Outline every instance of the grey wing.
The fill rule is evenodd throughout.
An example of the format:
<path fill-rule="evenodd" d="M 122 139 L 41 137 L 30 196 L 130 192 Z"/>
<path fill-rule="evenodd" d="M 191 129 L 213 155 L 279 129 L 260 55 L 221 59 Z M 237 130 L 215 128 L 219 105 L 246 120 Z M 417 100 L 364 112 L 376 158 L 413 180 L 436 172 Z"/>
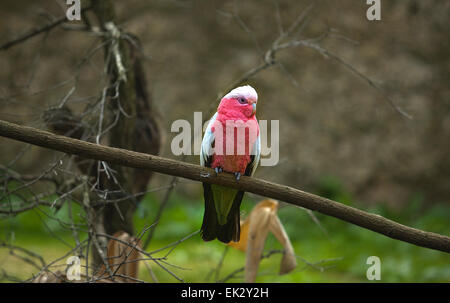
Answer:
<path fill-rule="evenodd" d="M 255 172 L 260 160 L 261 150 L 261 143 L 260 134 L 259 134 L 253 146 L 253 148 L 251 154 L 251 162 L 247 165 L 246 172 L 247 174 L 247 171 L 251 177 L 254 173 Z"/>
<path fill-rule="evenodd" d="M 217 113 L 215 113 L 213 117 L 210 120 L 207 127 L 204 135 L 203 138 L 200 151 L 200 165 L 209 167 L 212 154 L 213 154 L 213 144 L 215 139 L 214 134 L 212 131 L 212 127 L 216 119 L 217 115 Z"/>

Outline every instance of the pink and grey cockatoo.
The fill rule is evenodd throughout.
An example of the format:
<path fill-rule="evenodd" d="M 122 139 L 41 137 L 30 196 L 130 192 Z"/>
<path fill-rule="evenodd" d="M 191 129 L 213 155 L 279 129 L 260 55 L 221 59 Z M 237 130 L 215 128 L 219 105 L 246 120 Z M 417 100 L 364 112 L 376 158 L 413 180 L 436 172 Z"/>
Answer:
<path fill-rule="evenodd" d="M 233 173 L 239 182 L 240 175 L 253 176 L 260 159 L 260 141 L 259 126 L 255 115 L 258 96 L 254 88 L 248 85 L 235 88 L 222 98 L 217 111 L 209 122 L 203 138 L 200 154 L 200 164 L 214 169 L 216 173 L 225 172 Z M 203 183 L 205 204 L 205 211 L 201 229 L 203 240 L 208 241 L 218 238 L 221 242 L 240 241 L 240 205 L 245 192 L 218 185 Z"/>

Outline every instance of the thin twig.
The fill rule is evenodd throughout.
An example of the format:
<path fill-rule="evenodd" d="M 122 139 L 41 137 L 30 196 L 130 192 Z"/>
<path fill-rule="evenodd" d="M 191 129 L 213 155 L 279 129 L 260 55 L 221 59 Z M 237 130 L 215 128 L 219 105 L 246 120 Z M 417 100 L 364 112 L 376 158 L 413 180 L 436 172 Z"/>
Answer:
<path fill-rule="evenodd" d="M 53 22 L 41 27 L 30 30 L 29 32 L 14 39 L 10 41 L 6 42 L 1 45 L 0 46 L 0 51 L 5 50 L 6 50 L 27 40 L 35 36 L 49 31 L 61 24 L 68 21 L 66 16 L 65 15 L 53 21 Z M 81 12 L 85 12 L 91 9 L 93 7 L 89 6 L 88 6 L 81 9 Z"/>

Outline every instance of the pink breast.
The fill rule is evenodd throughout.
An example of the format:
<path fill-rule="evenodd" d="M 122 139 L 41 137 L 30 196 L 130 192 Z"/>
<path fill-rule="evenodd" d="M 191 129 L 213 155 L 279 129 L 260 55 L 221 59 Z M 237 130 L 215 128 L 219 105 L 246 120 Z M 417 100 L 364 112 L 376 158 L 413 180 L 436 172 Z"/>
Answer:
<path fill-rule="evenodd" d="M 212 165 L 213 168 L 220 167 L 225 171 L 233 173 L 238 171 L 243 175 L 250 160 L 250 154 L 259 133 L 259 127 L 256 119 L 250 119 L 245 122 L 243 121 L 234 121 L 221 119 L 217 118 L 212 129 L 215 137 L 215 153 L 213 154 Z"/>

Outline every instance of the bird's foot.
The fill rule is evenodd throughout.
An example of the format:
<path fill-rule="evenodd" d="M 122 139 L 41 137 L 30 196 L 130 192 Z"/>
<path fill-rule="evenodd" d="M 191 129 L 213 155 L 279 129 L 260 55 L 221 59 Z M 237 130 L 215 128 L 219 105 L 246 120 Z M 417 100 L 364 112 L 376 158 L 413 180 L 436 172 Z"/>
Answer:
<path fill-rule="evenodd" d="M 241 176 L 241 173 L 239 172 L 235 172 L 234 174 L 236 178 L 236 181 L 239 181 Z"/>
<path fill-rule="evenodd" d="M 223 172 L 223 169 L 220 167 L 215 167 L 214 169 L 217 176 L 218 174 L 219 173 Z"/>

